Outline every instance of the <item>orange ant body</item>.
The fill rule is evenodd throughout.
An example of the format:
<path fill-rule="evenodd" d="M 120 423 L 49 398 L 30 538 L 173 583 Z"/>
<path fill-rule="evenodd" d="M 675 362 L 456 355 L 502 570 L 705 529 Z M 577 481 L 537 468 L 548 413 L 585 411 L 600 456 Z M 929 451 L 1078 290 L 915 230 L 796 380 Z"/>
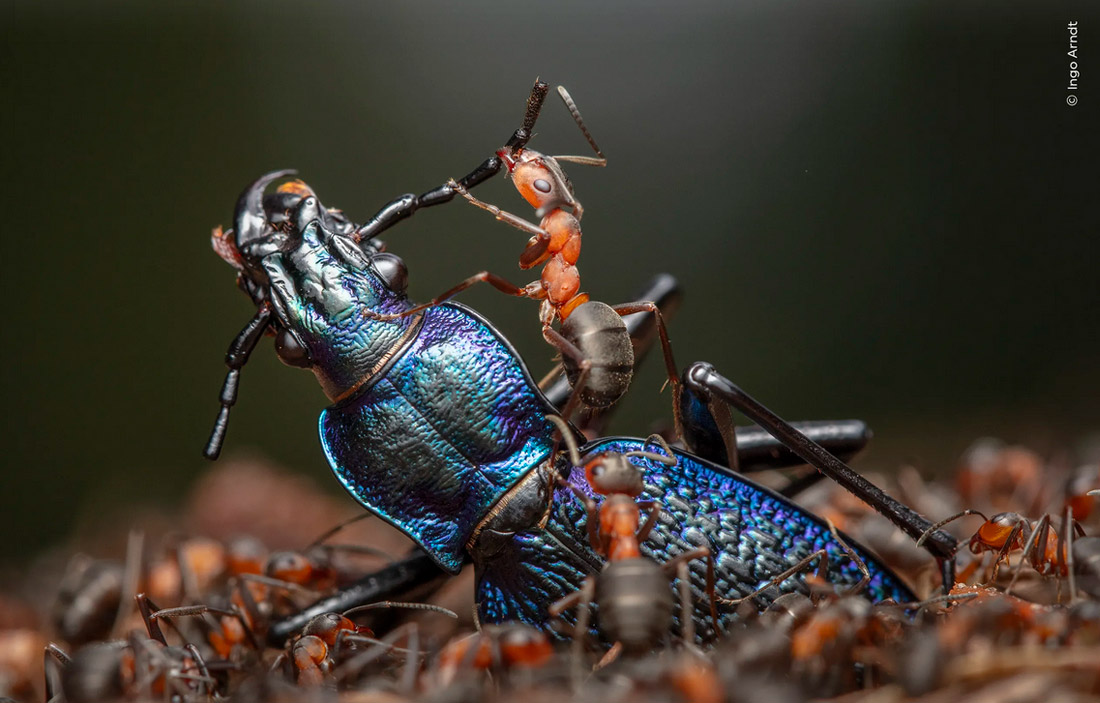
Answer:
<path fill-rule="evenodd" d="M 647 451 L 615 452 L 601 452 L 581 457 L 572 439 L 569 429 L 558 416 L 548 415 L 549 419 L 560 429 L 567 441 L 574 466 L 584 467 L 586 478 L 593 492 L 607 497 L 599 506 L 576 486 L 568 484 L 586 508 L 588 531 L 591 545 L 598 554 L 612 562 L 641 557 L 640 545 L 651 532 L 661 508 L 653 501 L 635 501 L 645 489 L 642 472 L 629 461 L 630 457 L 645 457 L 667 465 L 675 465 L 676 458 L 667 444 L 658 434 L 650 437 L 666 451 L 662 454 Z M 649 512 L 645 523 L 640 522 L 642 510 Z"/>
<path fill-rule="evenodd" d="M 541 220 L 538 225 L 479 200 L 452 179 L 448 185 L 474 205 L 490 212 L 499 220 L 532 235 L 519 260 L 520 269 L 526 270 L 545 263 L 540 279 L 527 285 L 515 294 L 541 300 L 540 319 L 545 327 L 555 319 L 564 322 L 572 311 L 589 300 L 589 295 L 580 292 L 580 276 L 576 265 L 581 251 L 581 234 L 580 221 L 584 209 L 574 195 L 571 184 L 558 162 L 563 161 L 603 167 L 608 162 L 585 126 L 573 100 L 564 87 L 558 86 L 559 94 L 595 152 L 597 157 L 567 156 L 549 156 L 528 148 L 502 148 L 496 152 L 518 192 L 536 211 Z"/>
<path fill-rule="evenodd" d="M 981 555 L 987 552 L 996 552 L 996 557 L 993 566 L 993 577 L 1002 561 L 1006 560 L 1011 553 L 1022 549 L 1024 559 L 1028 561 L 1036 572 L 1044 576 L 1053 574 L 1063 577 L 1069 575 L 1069 556 L 1073 533 L 1084 537 L 1084 531 L 1072 516 L 1072 509 L 1067 510 L 1063 526 L 1064 539 L 1050 527 L 1051 516 L 1047 513 L 1034 523 L 1017 513 L 1006 512 L 987 517 L 979 511 L 967 509 L 930 527 L 916 543 L 919 548 L 926 536 L 944 525 L 966 515 L 979 515 L 984 521 L 968 542 L 968 547 L 973 554 Z M 958 575 L 958 582 L 965 583 L 980 563 L 979 559 L 973 562 Z"/>
<path fill-rule="evenodd" d="M 549 661 L 553 654 L 553 648 L 545 633 L 528 626 L 516 623 L 485 627 L 478 632 L 452 641 L 446 645 L 440 654 L 437 669 L 443 685 L 450 683 L 462 669 L 485 671 L 494 668 L 510 669 L 515 668 L 537 668 Z"/>

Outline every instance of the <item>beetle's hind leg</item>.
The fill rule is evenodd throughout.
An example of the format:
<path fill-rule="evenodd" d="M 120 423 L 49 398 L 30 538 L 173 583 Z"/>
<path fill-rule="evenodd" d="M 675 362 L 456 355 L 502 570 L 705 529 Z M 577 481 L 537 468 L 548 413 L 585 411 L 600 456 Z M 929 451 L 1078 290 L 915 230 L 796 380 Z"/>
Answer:
<path fill-rule="evenodd" d="M 860 475 L 831 453 L 716 371 L 712 365 L 702 362 L 697 362 L 687 367 L 682 377 L 684 394 L 690 393 L 696 401 L 707 404 L 716 399 L 723 401 L 758 424 L 797 456 L 865 502 L 915 540 L 929 533 L 924 539 L 924 546 L 940 565 L 944 591 L 949 592 L 954 584 L 955 555 L 958 544 L 953 536 L 938 530 L 928 530 L 933 525 L 928 519 L 890 496 Z"/>

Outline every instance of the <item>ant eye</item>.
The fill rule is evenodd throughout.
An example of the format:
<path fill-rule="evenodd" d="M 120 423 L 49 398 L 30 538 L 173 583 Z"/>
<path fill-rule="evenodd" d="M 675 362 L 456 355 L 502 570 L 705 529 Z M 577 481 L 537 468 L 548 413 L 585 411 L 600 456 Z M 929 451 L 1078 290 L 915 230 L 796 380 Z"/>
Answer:
<path fill-rule="evenodd" d="M 537 190 L 543 193 L 547 193 L 551 192 L 552 188 L 551 184 L 547 180 L 541 179 L 536 179 L 533 183 L 533 187 Z"/>

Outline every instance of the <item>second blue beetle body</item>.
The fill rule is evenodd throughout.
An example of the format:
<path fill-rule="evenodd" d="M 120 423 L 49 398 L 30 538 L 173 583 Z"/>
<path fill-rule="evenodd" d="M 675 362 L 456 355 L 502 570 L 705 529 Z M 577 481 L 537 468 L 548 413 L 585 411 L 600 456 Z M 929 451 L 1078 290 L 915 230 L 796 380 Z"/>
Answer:
<path fill-rule="evenodd" d="M 216 238 L 215 249 L 240 271 L 240 285 L 259 307 L 258 321 L 275 333 L 277 348 L 286 362 L 313 369 L 333 405 L 322 412 L 319 427 L 323 449 L 338 479 L 357 501 L 416 541 L 444 571 L 457 572 L 468 553 L 477 567 L 479 612 L 486 623 L 512 619 L 545 626 L 549 604 L 576 589 L 603 565 L 585 538 L 585 512 L 565 482 L 588 492 L 585 476 L 562 456 L 551 462 L 554 429 L 545 416 L 556 411 L 538 389 L 516 351 L 485 319 L 460 304 L 443 304 L 407 318 L 380 321 L 376 316 L 412 308 L 405 294 L 406 273 L 399 259 L 353 237 L 355 227 L 338 212 L 325 210 L 303 183 L 264 197 L 265 187 L 284 172 L 262 177 L 239 198 L 234 232 Z M 646 497 L 659 502 L 664 512 L 642 550 L 658 562 L 699 546 L 707 546 L 715 557 L 718 596 L 734 598 L 751 592 L 819 548 L 828 551 L 830 581 L 839 586 L 856 584 L 862 576 L 821 519 L 724 467 L 678 450 L 674 467 L 635 457 L 646 474 Z M 872 575 L 865 593 L 871 599 L 913 600 L 910 591 L 881 563 L 856 546 Z M 697 569 L 696 630 L 704 639 L 712 635 L 700 564 Z M 603 439 L 585 448 L 625 452 L 643 448 L 642 439 Z M 801 574 L 780 583 L 778 591 L 805 590 Z"/>

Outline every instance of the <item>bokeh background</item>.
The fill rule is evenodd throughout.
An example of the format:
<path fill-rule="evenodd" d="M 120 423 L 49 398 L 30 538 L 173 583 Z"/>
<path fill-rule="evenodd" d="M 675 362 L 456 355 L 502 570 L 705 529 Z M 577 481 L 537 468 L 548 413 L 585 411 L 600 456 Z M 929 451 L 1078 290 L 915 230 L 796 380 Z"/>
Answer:
<path fill-rule="evenodd" d="M 294 166 L 325 200 L 361 220 L 399 193 L 424 190 L 477 165 L 516 128 L 533 78 L 568 85 L 611 163 L 607 169 L 569 169 L 586 211 L 582 280 L 594 297 L 623 302 L 657 270 L 678 275 L 688 296 L 671 329 L 680 362 L 706 358 L 789 419 L 861 416 L 877 430 L 875 444 L 859 465 L 885 471 L 909 462 L 929 474 L 948 468 L 974 437 L 992 435 L 1052 453 L 1084 452 L 1100 425 L 1100 311 L 1097 107 L 1100 83 L 1100 17 L 1091 3 L 753 2 L 372 3 L 342 2 L 8 2 L 2 23 L 4 234 L 3 486 L 0 495 L 0 563 L 14 565 L 99 524 L 125 523 L 133 504 L 173 507 L 208 467 L 199 454 L 215 414 L 225 347 L 253 310 L 207 242 L 212 225 L 229 223 L 239 189 L 263 171 Z M 253 452 L 310 476 L 339 495 L 318 446 L 315 417 L 325 401 L 311 374 L 282 367 L 265 343 L 246 370 L 225 454 Z M 386 239 L 409 264 L 413 297 L 425 300 L 482 268 L 525 282 L 515 263 L 525 237 L 458 203 L 416 215 Z M 462 297 L 497 322 L 541 377 L 551 356 L 537 333 L 536 305 L 483 290 Z M 639 435 L 669 415 L 653 359 L 628 397 L 613 429 Z M 552 95 L 532 146 L 552 153 L 585 153 L 585 142 Z M 1068 21 L 1082 26 L 1079 104 L 1066 106 Z M 502 178 L 481 188 L 479 196 L 529 215 Z"/>

